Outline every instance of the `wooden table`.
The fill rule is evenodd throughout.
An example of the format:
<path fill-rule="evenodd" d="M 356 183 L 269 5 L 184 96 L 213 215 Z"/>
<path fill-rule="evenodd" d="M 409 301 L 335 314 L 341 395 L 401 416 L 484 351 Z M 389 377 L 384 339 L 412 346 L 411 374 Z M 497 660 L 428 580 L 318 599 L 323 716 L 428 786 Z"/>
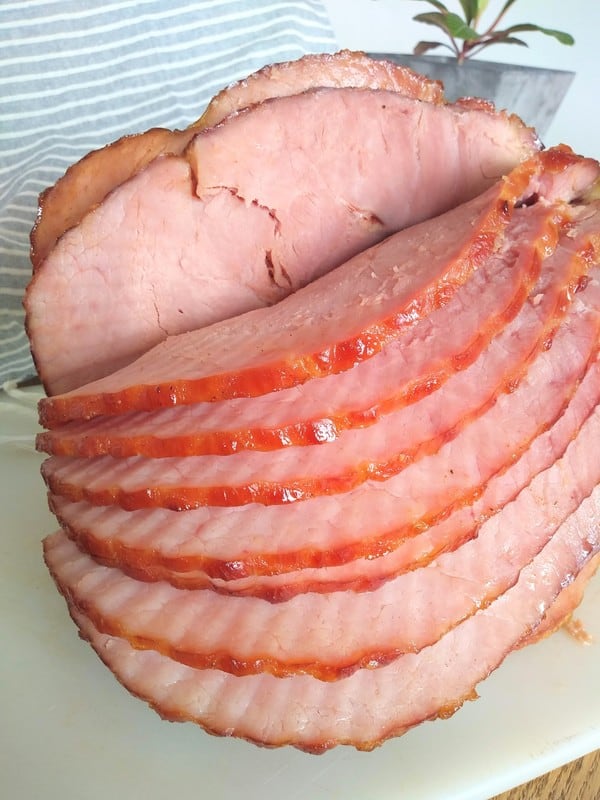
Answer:
<path fill-rule="evenodd" d="M 521 786 L 497 796 L 494 800 L 598 800 L 600 796 L 600 749 L 590 754 Z"/>

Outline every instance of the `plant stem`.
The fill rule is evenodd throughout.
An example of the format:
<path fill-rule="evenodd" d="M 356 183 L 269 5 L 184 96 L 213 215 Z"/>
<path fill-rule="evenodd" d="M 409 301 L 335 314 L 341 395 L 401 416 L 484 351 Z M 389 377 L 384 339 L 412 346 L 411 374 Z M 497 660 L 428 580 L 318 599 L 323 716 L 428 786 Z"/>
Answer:
<path fill-rule="evenodd" d="M 485 32 L 481 34 L 482 37 L 486 36 L 493 32 L 499 24 L 504 16 L 508 10 L 510 6 L 505 4 L 496 18 L 491 24 Z"/>

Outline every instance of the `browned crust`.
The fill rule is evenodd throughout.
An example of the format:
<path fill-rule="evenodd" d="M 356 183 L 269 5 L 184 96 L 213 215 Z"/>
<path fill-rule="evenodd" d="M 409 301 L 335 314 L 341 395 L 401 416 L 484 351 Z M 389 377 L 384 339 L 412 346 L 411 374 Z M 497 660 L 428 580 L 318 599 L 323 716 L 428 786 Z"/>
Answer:
<path fill-rule="evenodd" d="M 104 200 L 110 192 L 145 168 L 153 160 L 163 154 L 181 154 L 194 134 L 195 130 L 175 131 L 159 128 L 153 128 L 143 133 L 124 136 L 100 149 L 91 152 L 69 167 L 65 173 L 53 186 L 49 187 L 40 194 L 36 221 L 30 235 L 30 257 L 34 271 L 39 268 L 58 240 L 65 232 L 80 222 L 82 218 Z"/>
<path fill-rule="evenodd" d="M 397 92 L 414 99 L 437 104 L 446 103 L 441 82 L 421 75 L 407 67 L 398 65 L 388 60 L 371 58 L 364 52 L 345 49 L 333 54 L 308 54 L 295 61 L 268 65 L 219 92 L 210 102 L 202 115 L 195 124 L 200 127 L 211 127 L 220 123 L 229 115 L 267 99 L 295 94 L 314 88 L 337 88 L 346 87 L 387 90 Z"/>

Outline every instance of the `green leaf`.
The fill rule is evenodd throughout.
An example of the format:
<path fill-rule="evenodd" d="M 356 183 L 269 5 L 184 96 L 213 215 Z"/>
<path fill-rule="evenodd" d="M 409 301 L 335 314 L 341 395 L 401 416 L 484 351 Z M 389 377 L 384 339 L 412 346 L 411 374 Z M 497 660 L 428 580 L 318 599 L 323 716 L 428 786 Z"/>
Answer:
<path fill-rule="evenodd" d="M 413 50 L 413 55 L 422 55 L 427 52 L 431 50 L 435 49 L 441 46 L 445 46 L 441 42 L 429 41 L 419 41 Z"/>
<path fill-rule="evenodd" d="M 497 44 L 514 44 L 527 47 L 529 46 L 528 43 L 521 39 L 508 35 L 503 35 L 499 36 L 493 35 L 486 43 L 486 45 Z"/>
<path fill-rule="evenodd" d="M 446 20 L 446 15 L 441 13 L 429 12 L 416 15 L 413 19 L 418 22 L 420 22 L 437 27 L 443 31 L 448 35 L 451 35 Z"/>
<path fill-rule="evenodd" d="M 477 0 L 460 0 L 460 4 L 461 4 L 467 25 L 470 25 L 473 20 L 476 19 L 479 9 L 480 2 Z"/>
<path fill-rule="evenodd" d="M 451 34 L 455 37 L 465 40 L 477 39 L 479 36 L 478 32 L 465 23 L 458 15 L 450 13 L 446 17 L 447 24 Z"/>
<path fill-rule="evenodd" d="M 452 13 L 446 14 L 432 12 L 416 15 L 413 19 L 417 21 L 432 25 L 441 29 L 449 36 L 465 40 L 478 39 L 479 35 L 476 31 L 468 26 L 458 15 Z"/>
<path fill-rule="evenodd" d="M 573 45 L 575 42 L 574 38 L 569 34 L 565 32 L 557 30 L 545 28 L 534 24 L 522 24 L 512 26 L 501 32 L 503 33 L 511 34 L 515 32 L 521 32 L 526 31 L 539 32 L 557 39 L 561 43 L 567 45 Z"/>

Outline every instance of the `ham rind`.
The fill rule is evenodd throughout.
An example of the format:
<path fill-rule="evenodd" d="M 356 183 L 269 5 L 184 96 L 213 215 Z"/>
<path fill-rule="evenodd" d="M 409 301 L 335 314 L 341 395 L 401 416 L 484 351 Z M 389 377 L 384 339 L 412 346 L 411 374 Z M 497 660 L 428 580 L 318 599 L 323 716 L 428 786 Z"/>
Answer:
<path fill-rule="evenodd" d="M 477 538 L 452 553 L 440 557 L 431 566 L 409 572 L 368 593 L 343 592 L 307 593 L 277 605 L 255 598 L 228 597 L 209 590 L 181 590 L 164 583 L 150 584 L 134 580 L 117 569 L 100 566 L 61 532 L 45 540 L 45 560 L 61 592 L 89 617 L 100 631 L 128 639 L 134 646 L 156 650 L 188 665 L 203 668 L 218 668 L 237 675 L 266 671 L 279 676 L 305 672 L 323 680 L 337 679 L 357 669 L 385 664 L 404 653 L 420 651 L 513 586 L 522 570 L 548 542 L 562 523 L 600 483 L 600 461 L 589 444 L 600 438 L 600 408 L 583 427 L 565 455 L 548 470 L 538 475 L 516 500 L 483 525 Z"/>
<path fill-rule="evenodd" d="M 471 501 L 487 481 L 558 419 L 590 364 L 595 360 L 600 340 L 600 283 L 592 278 L 586 290 L 579 294 L 553 340 L 551 349 L 541 353 L 511 394 L 500 394 L 491 409 L 468 424 L 433 434 L 432 443 L 415 444 L 413 453 L 405 448 L 406 428 L 412 428 L 421 403 L 383 417 L 376 426 L 343 432 L 336 441 L 322 447 L 294 448 L 266 453 L 248 451 L 227 456 L 194 456 L 161 459 L 100 457 L 88 459 L 51 456 L 42 466 L 42 474 L 50 490 L 73 501 L 84 500 L 100 505 L 117 504 L 128 510 L 161 506 L 182 511 L 202 505 L 291 504 L 327 494 L 347 493 L 366 482 L 403 495 L 406 505 L 399 519 L 437 518 L 451 508 Z M 462 409 L 461 394 L 452 401 Z M 499 429 L 506 432 L 500 439 L 496 434 Z M 392 489 L 387 481 L 396 476 Z"/>
<path fill-rule="evenodd" d="M 554 426 L 536 439 L 520 458 L 504 472 L 491 479 L 478 499 L 436 524 L 404 540 L 398 537 L 397 529 L 380 530 L 369 519 L 370 528 L 379 547 L 388 547 L 378 558 L 356 558 L 356 543 L 343 548 L 339 541 L 341 532 L 345 532 L 355 519 L 349 516 L 346 525 L 332 514 L 331 522 L 324 514 L 319 544 L 323 547 L 330 541 L 338 561 L 355 558 L 337 566 L 305 567 L 306 563 L 329 563 L 326 554 L 316 549 L 316 543 L 309 541 L 313 548 L 289 552 L 295 541 L 286 541 L 285 521 L 281 519 L 284 509 L 276 506 L 261 510 L 252 506 L 243 507 L 239 529 L 230 523 L 227 509 L 212 509 L 210 521 L 205 508 L 183 514 L 162 510 L 126 512 L 116 507 L 98 507 L 83 503 L 70 503 L 62 498 L 50 496 L 50 507 L 68 536 L 102 563 L 120 568 L 133 577 L 145 580 L 164 580 L 182 588 L 211 588 L 227 593 L 258 596 L 273 601 L 283 601 L 303 591 L 373 590 L 385 580 L 429 563 L 444 552 L 450 552 L 477 536 L 483 524 L 519 494 L 539 472 L 547 469 L 563 456 L 568 445 L 600 402 L 600 364 L 598 360 L 589 370 L 568 407 Z M 282 549 L 277 555 L 265 548 L 278 546 Z M 294 510 L 300 515 L 310 502 Z M 366 540 L 368 525 L 362 520 Z"/>
<path fill-rule="evenodd" d="M 418 321 L 399 339 L 390 343 L 382 352 L 353 369 L 289 389 L 248 399 L 244 398 L 107 417 L 71 423 L 37 436 L 36 449 L 56 455 L 92 457 L 97 455 L 163 457 L 195 455 L 222 455 L 243 450 L 266 450 L 331 442 L 344 430 L 373 425 L 384 415 L 415 402 L 442 387 L 452 375 L 473 363 L 500 330 L 502 339 L 516 343 L 508 361 L 505 344 L 496 343 L 493 350 L 504 349 L 503 367 L 487 365 L 484 385 L 465 377 L 466 387 L 479 392 L 478 406 L 466 402 L 463 417 L 474 408 L 483 407 L 485 385 L 495 388 L 487 398 L 518 377 L 526 361 L 534 356 L 537 342 L 548 336 L 566 308 L 565 297 L 587 272 L 590 237 L 583 232 L 594 223 L 586 220 L 578 229 L 578 251 L 572 253 L 571 238 L 564 237 L 559 264 L 550 259 L 560 220 L 567 210 L 535 206 L 514 215 L 500 253 L 488 260 L 443 308 Z M 531 294 L 545 299 L 533 309 L 531 301 L 514 322 L 543 258 L 546 265 Z M 464 322 L 460 327 L 447 324 L 460 315 Z M 425 437 L 411 430 L 415 443 Z M 493 281 L 494 292 L 485 291 Z M 565 217 L 573 220 L 574 211 Z"/>
<path fill-rule="evenodd" d="M 445 103 L 442 84 L 391 62 L 371 59 L 363 53 L 341 51 L 334 54 L 311 54 L 294 61 L 270 65 L 219 92 L 211 101 L 200 119 L 182 132 L 155 128 L 143 133 L 123 137 L 115 142 L 92 152 L 70 167 L 60 179 L 40 195 L 37 219 L 31 234 L 31 259 L 34 270 L 44 261 L 62 234 L 79 222 L 84 215 L 104 200 L 107 195 L 158 157 L 165 154 L 181 155 L 199 128 L 212 126 L 222 121 L 229 114 L 272 97 L 297 94 L 315 87 L 351 87 L 389 90 L 426 102 Z"/>
<path fill-rule="evenodd" d="M 99 656 L 128 690 L 147 701 L 164 719 L 195 722 L 214 734 L 241 737 L 266 746 L 291 745 L 315 754 L 344 743 L 366 751 L 424 721 L 453 714 L 466 700 L 476 698 L 475 687 L 500 665 L 506 656 L 541 625 L 546 612 L 600 550 L 600 486 L 562 526 L 536 558 L 523 569 L 516 584 L 485 609 L 473 615 L 432 645 L 415 654 L 407 654 L 378 669 L 363 669 L 335 682 L 322 682 L 309 675 L 280 678 L 265 674 L 238 677 L 213 669 L 200 670 L 180 664 L 153 650 L 134 650 L 126 640 L 99 633 L 87 618 L 71 606 L 71 613 L 83 636 L 90 640 Z"/>
<path fill-rule="evenodd" d="M 416 321 L 449 301 L 450 297 L 495 250 L 518 202 L 536 193 L 548 200 L 577 198 L 598 177 L 599 163 L 574 156 L 568 149 L 560 148 L 539 154 L 483 195 L 436 219 L 396 234 L 268 309 L 259 309 L 193 332 L 168 338 L 133 364 L 109 376 L 72 392 L 40 401 L 41 424 L 51 428 L 70 420 L 180 404 L 262 394 L 301 384 L 314 377 L 338 373 L 374 356 Z"/>
<path fill-rule="evenodd" d="M 228 116 L 270 98 L 295 95 L 315 87 L 358 87 L 368 89 L 383 89 L 426 102 L 441 104 L 445 102 L 442 83 L 419 74 L 410 69 L 386 60 L 372 59 L 362 52 L 343 50 L 333 54 L 309 54 L 295 61 L 268 65 L 247 77 L 229 86 L 217 94 L 210 102 L 197 124 L 207 128 L 215 126 Z"/>
<path fill-rule="evenodd" d="M 274 98 L 225 120 L 210 137 L 200 130 L 182 157 L 163 158 L 161 169 L 151 169 L 157 161 L 121 186 L 60 239 L 34 277 L 26 295 L 27 325 L 38 368 L 47 391 L 65 392 L 128 363 L 165 337 L 201 327 L 224 317 L 217 312 L 226 297 L 227 317 L 279 300 L 393 232 L 437 214 L 480 193 L 532 151 L 532 133 L 518 121 L 487 111 L 426 103 L 388 91 L 339 88 L 314 90 L 290 97 Z M 235 204 L 264 217 L 262 226 L 228 217 Z M 418 184 L 435 176 L 435 191 L 413 192 Z M 440 162 L 439 147 L 446 140 L 455 157 Z M 351 131 L 345 147 L 339 148 L 339 128 Z M 47 296 L 61 295 L 60 310 L 47 305 Z M 106 364 L 97 357 L 99 349 L 106 355 Z M 294 193 L 280 190 L 294 185 Z M 349 161 L 361 166 L 349 170 Z M 429 139 L 436 130 L 435 146 Z M 89 298 L 95 298 L 91 315 Z M 231 231 L 237 232 L 232 248 Z"/>

